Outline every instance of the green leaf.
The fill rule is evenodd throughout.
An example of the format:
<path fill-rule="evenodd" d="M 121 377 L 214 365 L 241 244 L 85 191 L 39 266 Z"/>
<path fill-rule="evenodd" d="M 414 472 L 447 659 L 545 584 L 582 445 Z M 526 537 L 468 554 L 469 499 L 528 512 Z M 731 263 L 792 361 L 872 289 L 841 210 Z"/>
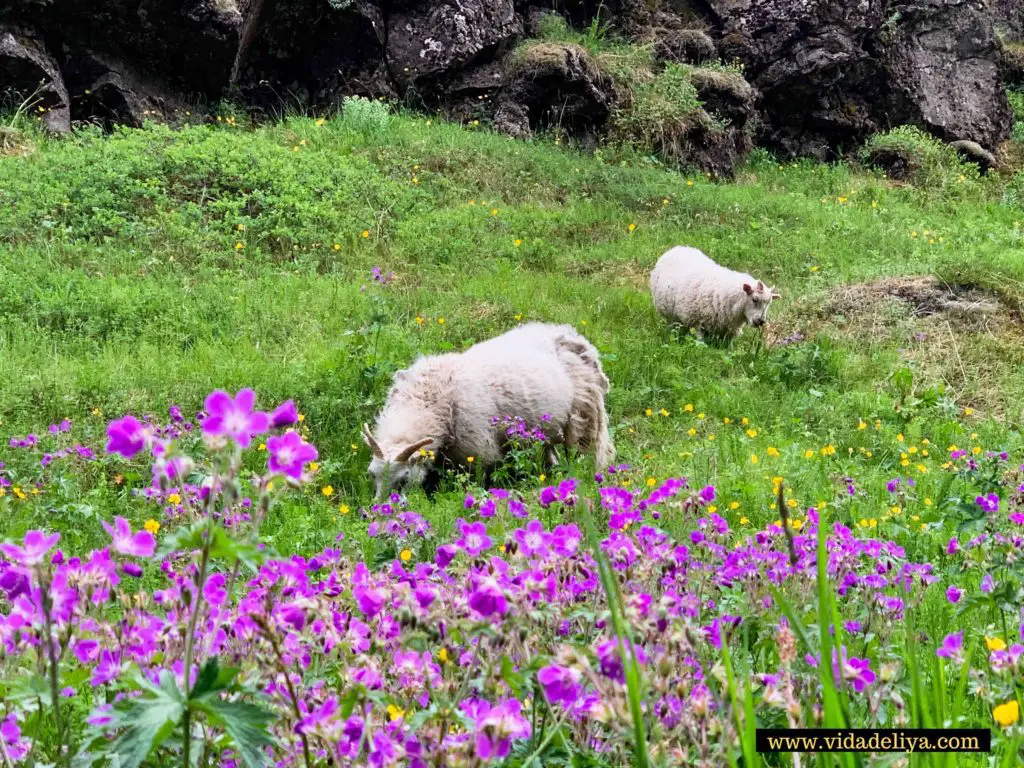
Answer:
<path fill-rule="evenodd" d="M 115 730 L 124 729 L 105 751 L 106 756 L 115 759 L 119 768 L 137 768 L 170 736 L 180 721 L 185 710 L 184 702 L 171 673 L 165 669 L 161 674 L 160 686 L 153 686 L 149 681 L 137 680 L 147 692 L 143 696 L 125 700 L 116 707 L 113 719 L 103 730 Z"/>
<path fill-rule="evenodd" d="M 266 753 L 262 748 L 274 744 L 267 725 L 275 719 L 272 713 L 252 703 L 241 701 L 225 700 L 215 696 L 207 696 L 190 702 L 191 708 L 204 712 L 213 724 L 224 728 L 231 740 L 236 751 L 249 768 L 264 768 L 272 764 Z"/>
<path fill-rule="evenodd" d="M 198 698 L 226 690 L 238 674 L 238 669 L 230 667 L 220 668 L 218 657 L 212 657 L 206 661 L 200 670 L 193 688 L 189 694 L 190 699 Z"/>

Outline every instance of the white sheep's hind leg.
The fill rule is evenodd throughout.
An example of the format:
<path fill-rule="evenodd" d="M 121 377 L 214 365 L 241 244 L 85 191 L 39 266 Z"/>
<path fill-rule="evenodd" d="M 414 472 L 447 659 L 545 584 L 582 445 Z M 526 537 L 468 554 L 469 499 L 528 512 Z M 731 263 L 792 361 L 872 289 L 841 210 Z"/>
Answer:
<path fill-rule="evenodd" d="M 545 451 L 545 460 L 548 467 L 553 467 L 559 465 L 559 459 L 557 451 L 554 446 L 548 446 Z"/>

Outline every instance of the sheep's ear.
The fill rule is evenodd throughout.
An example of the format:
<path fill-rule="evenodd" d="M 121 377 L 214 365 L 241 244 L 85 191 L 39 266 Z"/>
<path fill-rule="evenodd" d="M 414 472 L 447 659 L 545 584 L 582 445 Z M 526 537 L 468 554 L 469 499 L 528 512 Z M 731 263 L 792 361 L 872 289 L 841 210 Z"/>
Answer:
<path fill-rule="evenodd" d="M 434 442 L 433 438 L 428 437 L 415 442 L 407 446 L 396 456 L 395 461 L 398 462 L 404 462 L 409 460 L 419 451 Z"/>
<path fill-rule="evenodd" d="M 368 425 L 364 423 L 362 431 L 362 435 L 364 440 L 370 449 L 374 457 L 383 460 L 384 458 L 383 454 L 378 444 L 372 434 Z"/>
<path fill-rule="evenodd" d="M 747 283 L 743 283 L 743 289 L 746 294 L 750 295 L 753 291 L 752 287 Z"/>
<path fill-rule="evenodd" d="M 757 290 L 760 291 L 764 291 L 765 287 L 762 281 L 759 280 L 757 284 Z"/>

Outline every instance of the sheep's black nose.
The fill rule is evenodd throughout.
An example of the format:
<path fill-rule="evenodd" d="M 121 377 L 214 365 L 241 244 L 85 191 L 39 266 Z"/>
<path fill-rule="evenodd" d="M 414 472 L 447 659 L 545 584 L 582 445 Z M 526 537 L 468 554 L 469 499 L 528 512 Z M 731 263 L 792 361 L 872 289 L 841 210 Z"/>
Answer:
<path fill-rule="evenodd" d="M 765 320 L 764 318 L 760 318 L 752 322 L 752 324 L 756 327 L 761 327 L 765 324 Z"/>

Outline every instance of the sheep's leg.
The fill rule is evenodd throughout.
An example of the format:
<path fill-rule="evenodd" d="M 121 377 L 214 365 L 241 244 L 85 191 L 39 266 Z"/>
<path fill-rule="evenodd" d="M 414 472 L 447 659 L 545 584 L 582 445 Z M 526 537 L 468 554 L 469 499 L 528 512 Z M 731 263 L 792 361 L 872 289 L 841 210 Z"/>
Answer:
<path fill-rule="evenodd" d="M 552 467 L 557 466 L 559 462 L 557 450 L 554 446 L 548 446 L 545 452 L 545 460 L 548 467 Z"/>

